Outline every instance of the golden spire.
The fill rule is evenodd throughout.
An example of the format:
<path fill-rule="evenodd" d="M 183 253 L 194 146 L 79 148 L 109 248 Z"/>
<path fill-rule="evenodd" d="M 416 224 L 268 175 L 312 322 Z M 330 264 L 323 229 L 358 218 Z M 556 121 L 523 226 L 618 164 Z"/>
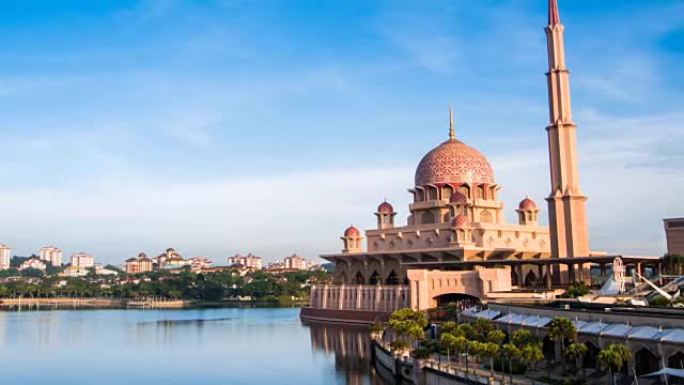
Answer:
<path fill-rule="evenodd" d="M 451 105 L 449 105 L 449 139 L 451 140 L 455 140 L 455 131 L 454 126 L 453 111 Z"/>

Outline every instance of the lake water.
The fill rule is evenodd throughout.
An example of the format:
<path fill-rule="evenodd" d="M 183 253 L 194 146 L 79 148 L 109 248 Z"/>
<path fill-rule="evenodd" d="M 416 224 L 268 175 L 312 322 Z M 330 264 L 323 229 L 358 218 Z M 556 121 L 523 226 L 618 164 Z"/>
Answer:
<path fill-rule="evenodd" d="M 169 310 L 72 310 L 0 312 L 0 384 L 110 385 L 198 385 L 211 384 L 244 385 L 275 384 L 279 385 L 358 384 L 384 385 L 369 368 L 369 348 L 366 328 L 343 327 L 317 324 L 305 325 L 300 322 L 297 309 L 246 309 L 223 308 L 217 309 Z"/>

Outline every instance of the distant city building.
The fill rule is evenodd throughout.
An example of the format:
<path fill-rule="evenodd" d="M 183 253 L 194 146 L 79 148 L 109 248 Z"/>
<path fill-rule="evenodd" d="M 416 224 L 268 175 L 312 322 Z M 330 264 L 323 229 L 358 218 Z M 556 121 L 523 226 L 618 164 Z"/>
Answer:
<path fill-rule="evenodd" d="M 98 275 L 118 275 L 118 271 L 110 269 L 108 269 L 100 265 L 96 265 L 95 268 L 95 273 Z"/>
<path fill-rule="evenodd" d="M 93 256 L 87 253 L 79 252 L 71 256 L 71 266 L 78 268 L 91 268 L 95 266 L 95 260 Z"/>
<path fill-rule="evenodd" d="M 61 249 L 53 246 L 47 246 L 39 249 L 39 254 L 40 260 L 44 261 L 51 264 L 53 266 L 61 266 L 63 253 Z"/>
<path fill-rule="evenodd" d="M 47 267 L 45 261 L 44 261 L 37 257 L 32 257 L 22 262 L 18 269 L 18 270 L 22 271 L 28 269 L 35 269 L 43 271 L 45 271 Z"/>
<path fill-rule="evenodd" d="M 667 254 L 679 254 L 684 255 L 684 218 L 673 218 L 664 220 L 667 244 Z"/>
<path fill-rule="evenodd" d="M 262 270 L 262 261 L 261 257 L 255 256 L 250 253 L 246 256 L 243 256 L 239 254 L 228 258 L 228 263 L 231 265 L 241 265 L 247 268 L 257 270 Z"/>
<path fill-rule="evenodd" d="M 141 273 L 148 272 L 153 270 L 153 261 L 147 257 L 145 253 L 141 253 L 136 257 L 126 260 L 125 265 L 125 269 L 126 273 L 131 274 L 136 274 Z"/>
<path fill-rule="evenodd" d="M 87 275 L 89 271 L 88 270 L 88 269 L 84 267 L 80 267 L 76 265 L 70 265 L 65 268 L 59 275 L 65 277 L 82 277 Z"/>
<path fill-rule="evenodd" d="M 3 244 L 0 244 L 0 270 L 5 270 L 10 268 L 11 254 L 11 249 L 7 246 Z"/>
<path fill-rule="evenodd" d="M 293 256 L 285 257 L 283 261 L 283 268 L 286 270 L 308 270 L 316 266 L 314 262 L 306 260 L 306 259 L 299 256 L 295 254 L 291 255 Z"/>
<path fill-rule="evenodd" d="M 156 257 L 156 265 L 157 269 L 162 269 L 164 268 L 171 269 L 185 266 L 189 264 L 185 261 L 181 255 L 176 252 L 174 248 L 168 248 L 165 252 Z"/>
<path fill-rule="evenodd" d="M 210 267 L 213 263 L 213 262 L 203 257 L 196 257 L 188 260 L 191 271 L 196 272 L 200 272 Z"/>

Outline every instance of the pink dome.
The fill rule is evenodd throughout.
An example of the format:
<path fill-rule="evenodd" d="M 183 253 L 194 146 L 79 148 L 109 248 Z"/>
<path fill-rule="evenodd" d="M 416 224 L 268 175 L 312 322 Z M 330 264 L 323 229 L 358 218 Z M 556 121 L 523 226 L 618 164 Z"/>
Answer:
<path fill-rule="evenodd" d="M 468 217 L 465 215 L 461 214 L 452 219 L 452 226 L 457 228 L 461 228 L 470 226 L 470 221 Z"/>
<path fill-rule="evenodd" d="M 457 191 L 452 194 L 449 200 L 450 203 L 455 204 L 466 204 L 467 200 L 466 196 L 462 194 L 463 193 Z"/>
<path fill-rule="evenodd" d="M 537 207 L 536 203 L 532 200 L 526 197 L 526 198 L 522 200 L 519 204 L 519 209 L 522 210 L 533 210 L 537 209 Z"/>
<path fill-rule="evenodd" d="M 386 201 L 385 201 L 379 205 L 377 209 L 378 214 L 379 213 L 386 214 L 390 214 L 394 213 L 394 211 L 393 206 Z"/>
<path fill-rule="evenodd" d="M 463 183 L 478 183 L 495 184 L 493 169 L 484 155 L 475 149 L 456 139 L 450 139 L 440 145 L 425 155 L 420 162 L 415 173 L 415 186 L 423 186 L 431 184 L 450 183 L 456 184 Z"/>
<path fill-rule="evenodd" d="M 344 235 L 346 237 L 351 237 L 360 236 L 360 232 L 356 227 L 352 226 L 351 226 L 345 230 Z"/>

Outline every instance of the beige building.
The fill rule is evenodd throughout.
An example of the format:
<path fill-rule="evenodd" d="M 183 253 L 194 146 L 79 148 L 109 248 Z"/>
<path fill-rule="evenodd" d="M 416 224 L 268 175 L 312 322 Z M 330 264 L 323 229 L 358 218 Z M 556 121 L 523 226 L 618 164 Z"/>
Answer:
<path fill-rule="evenodd" d="M 77 268 L 82 269 L 93 268 L 95 265 L 95 260 L 93 256 L 87 253 L 79 252 L 80 253 L 73 254 L 70 258 L 71 262 L 71 266 Z"/>
<path fill-rule="evenodd" d="M 10 268 L 11 256 L 11 249 L 7 246 L 3 244 L 0 244 L 0 270 L 5 270 Z"/>
<path fill-rule="evenodd" d="M 664 222 L 666 235 L 667 245 L 667 254 L 675 254 L 684 255 L 684 218 L 672 218 L 670 219 L 665 219 Z"/>
<path fill-rule="evenodd" d="M 284 258 L 283 261 L 283 268 L 286 270 L 308 270 L 316 266 L 316 264 L 298 255 L 294 254 Z"/>
<path fill-rule="evenodd" d="M 35 257 L 32 257 L 22 262 L 18 269 L 20 271 L 22 271 L 28 269 L 35 269 L 45 271 L 47 267 L 45 261 L 44 261 L 39 258 Z"/>
<path fill-rule="evenodd" d="M 228 264 L 233 265 L 241 265 L 249 269 L 256 270 L 262 270 L 262 258 L 249 253 L 246 257 L 239 254 L 237 254 L 227 259 Z"/>
<path fill-rule="evenodd" d="M 46 262 L 51 264 L 53 266 L 57 267 L 61 266 L 63 254 L 62 250 L 54 246 L 47 246 L 39 249 L 39 255 L 40 259 Z"/>
<path fill-rule="evenodd" d="M 153 270 L 153 261 L 147 257 L 145 253 L 141 253 L 136 257 L 126 260 L 124 267 L 127 274 L 135 274 L 149 272 Z"/>

